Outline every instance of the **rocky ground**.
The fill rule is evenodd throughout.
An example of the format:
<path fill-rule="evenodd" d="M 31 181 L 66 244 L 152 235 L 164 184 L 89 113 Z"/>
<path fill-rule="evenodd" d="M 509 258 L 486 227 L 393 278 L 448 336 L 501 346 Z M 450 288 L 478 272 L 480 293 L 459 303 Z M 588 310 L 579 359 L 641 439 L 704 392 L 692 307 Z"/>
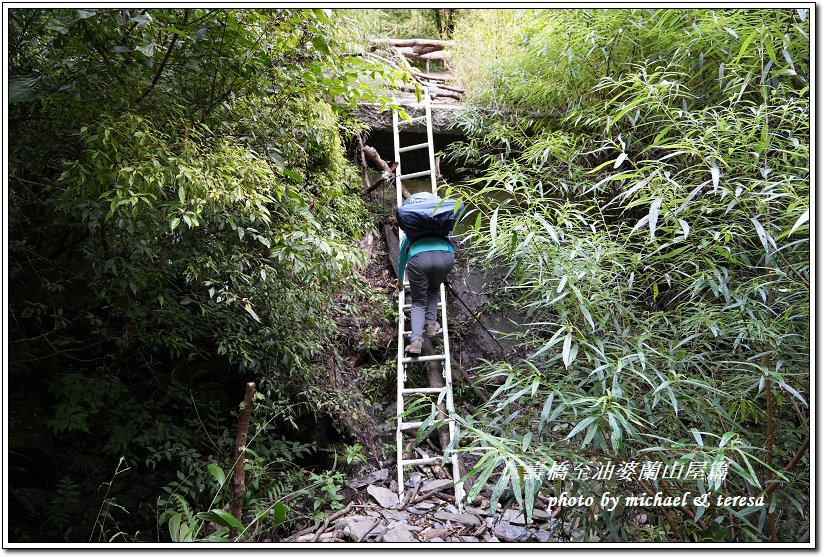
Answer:
<path fill-rule="evenodd" d="M 432 474 L 431 470 L 413 473 L 407 483 L 403 499 L 399 500 L 396 481 L 390 479 L 390 470 L 382 469 L 350 482 L 347 486 L 356 491 L 353 500 L 341 511 L 329 514 L 321 526 L 299 532 L 286 541 L 299 542 L 383 542 L 406 543 L 431 542 L 435 543 L 454 542 L 554 542 L 561 541 L 558 531 L 560 524 L 554 516 L 537 508 L 533 512 L 532 520 L 528 523 L 517 509 L 498 510 L 493 518 L 487 497 L 479 497 L 461 513 L 455 504 L 452 479 L 424 478 Z"/>

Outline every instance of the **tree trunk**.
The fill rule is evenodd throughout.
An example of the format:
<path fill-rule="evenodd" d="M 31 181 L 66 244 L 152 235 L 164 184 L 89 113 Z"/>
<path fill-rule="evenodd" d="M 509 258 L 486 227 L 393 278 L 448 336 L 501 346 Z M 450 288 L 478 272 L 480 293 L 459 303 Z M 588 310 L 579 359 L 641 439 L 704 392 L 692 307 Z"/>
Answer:
<path fill-rule="evenodd" d="M 246 491 L 244 465 L 245 467 L 245 453 L 249 422 L 252 405 L 252 400 L 256 386 L 254 382 L 249 382 L 246 386 L 246 390 L 243 404 L 244 405 L 240 415 L 235 450 L 234 479 L 234 491 L 231 506 L 231 514 L 239 521 L 241 521 L 242 511 L 242 506 Z"/>

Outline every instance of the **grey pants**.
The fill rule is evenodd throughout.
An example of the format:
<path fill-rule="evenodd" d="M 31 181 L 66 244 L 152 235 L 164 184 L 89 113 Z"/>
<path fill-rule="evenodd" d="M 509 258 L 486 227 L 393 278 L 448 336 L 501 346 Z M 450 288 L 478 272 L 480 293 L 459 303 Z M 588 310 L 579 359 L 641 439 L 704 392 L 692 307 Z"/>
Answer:
<path fill-rule="evenodd" d="M 437 305 L 439 301 L 440 285 L 454 265 L 454 253 L 447 251 L 424 251 L 413 256 L 407 264 L 406 271 L 409 281 L 412 301 L 411 306 L 411 336 L 410 341 L 422 339 L 424 324 L 437 321 Z"/>

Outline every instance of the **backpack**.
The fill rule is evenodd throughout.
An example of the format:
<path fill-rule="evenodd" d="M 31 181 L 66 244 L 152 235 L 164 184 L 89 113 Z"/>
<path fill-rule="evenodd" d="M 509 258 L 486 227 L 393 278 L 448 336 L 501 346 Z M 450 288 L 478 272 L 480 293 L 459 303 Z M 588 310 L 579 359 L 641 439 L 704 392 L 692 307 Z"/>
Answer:
<path fill-rule="evenodd" d="M 446 240 L 451 243 L 449 235 L 457 221 L 464 212 L 465 206 L 461 206 L 456 212 L 456 201 L 448 198 L 444 199 L 432 193 L 423 192 L 414 194 L 407 198 L 397 210 L 397 222 L 408 238 L 407 253 L 413 242 L 426 237 L 438 237 Z"/>

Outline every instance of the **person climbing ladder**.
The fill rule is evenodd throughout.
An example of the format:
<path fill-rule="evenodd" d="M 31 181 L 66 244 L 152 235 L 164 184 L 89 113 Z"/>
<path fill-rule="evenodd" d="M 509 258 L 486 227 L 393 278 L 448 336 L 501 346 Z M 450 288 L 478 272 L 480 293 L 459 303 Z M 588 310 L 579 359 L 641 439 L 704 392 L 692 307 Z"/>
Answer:
<path fill-rule="evenodd" d="M 404 275 L 409 279 L 411 298 L 411 332 L 410 341 L 405 350 L 410 355 L 420 355 L 423 343 L 423 334 L 431 338 L 441 332 L 441 326 L 436 319 L 441 284 L 454 265 L 454 249 L 448 235 L 459 215 L 452 200 L 442 200 L 439 196 L 429 193 L 418 193 L 409 197 L 398 210 L 398 223 L 405 233 L 399 246 L 398 265 L 398 289 L 403 289 Z"/>

